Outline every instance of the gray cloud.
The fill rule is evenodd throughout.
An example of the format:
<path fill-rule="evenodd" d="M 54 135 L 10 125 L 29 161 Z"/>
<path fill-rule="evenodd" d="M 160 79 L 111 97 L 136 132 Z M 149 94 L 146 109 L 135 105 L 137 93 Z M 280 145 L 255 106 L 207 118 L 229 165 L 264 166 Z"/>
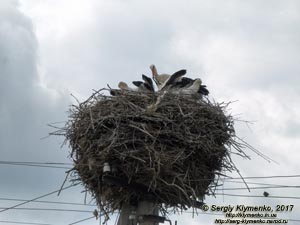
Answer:
<path fill-rule="evenodd" d="M 65 153 L 59 150 L 59 144 L 58 140 L 41 140 L 41 138 L 47 135 L 50 130 L 47 126 L 47 123 L 59 121 L 65 119 L 64 111 L 65 111 L 69 102 L 68 98 L 61 94 L 53 90 L 49 90 L 41 85 L 38 73 L 38 46 L 31 21 L 15 7 L 19 5 L 14 1 L 10 3 L 1 4 L 0 11 L 0 67 L 1 71 L 0 82 L 0 148 L 1 160 L 16 161 L 65 161 Z M 45 175 L 45 170 L 38 171 L 38 169 L 26 168 L 22 171 L 19 167 L 11 167 L 0 165 L 6 169 L 1 169 L 0 177 L 4 182 L 1 186 L 2 194 L 8 194 L 14 191 L 31 192 L 61 179 L 57 170 Z"/>
<path fill-rule="evenodd" d="M 61 139 L 50 139 L 40 140 L 51 131 L 47 126 L 48 123 L 65 120 L 66 118 L 65 112 L 70 101 L 65 94 L 49 88 L 42 84 L 40 78 L 38 70 L 38 43 L 36 38 L 31 20 L 18 10 L 18 1 L 11 1 L 13 2 L 0 3 L 0 101 L 0 148 L 1 160 L 14 161 L 62 162 L 67 161 L 66 156 L 67 151 L 59 150 Z M 34 167 L 14 166 L 5 165 L 1 164 L 0 174 L 1 184 L 1 197 L 28 199 L 58 189 L 64 178 L 64 170 Z M 6 220 L 14 220 L 33 221 L 40 222 L 40 217 L 47 218 L 45 214 L 30 213 L 26 213 L 19 210 L 12 210 L 1 213 L 1 219 Z M 17 203 L 1 201 L 1 207 L 10 206 Z"/>
<path fill-rule="evenodd" d="M 13 7 L 11 6 L 2 9 L 0 27 L 0 43 L 1 75 L 1 125 L 1 144 L 6 144 L 6 151 L 11 152 L 11 148 L 16 150 L 18 146 L 22 143 L 23 149 L 20 153 L 22 157 L 26 157 L 26 149 L 34 149 L 32 143 L 45 135 L 41 131 L 46 131 L 45 127 L 46 118 L 50 122 L 60 117 L 62 113 L 56 110 L 62 106 L 66 106 L 68 100 L 58 93 L 56 93 L 58 97 L 50 94 L 50 90 L 42 87 L 39 81 L 39 76 L 37 70 L 38 63 L 37 58 L 37 42 L 33 30 L 31 21 Z M 18 141 L 14 141 L 15 137 Z"/>

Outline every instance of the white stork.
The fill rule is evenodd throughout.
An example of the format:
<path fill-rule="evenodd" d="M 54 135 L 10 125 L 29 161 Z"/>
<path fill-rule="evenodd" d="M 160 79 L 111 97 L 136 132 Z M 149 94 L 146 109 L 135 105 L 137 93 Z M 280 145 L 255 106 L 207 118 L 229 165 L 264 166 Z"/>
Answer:
<path fill-rule="evenodd" d="M 183 78 L 181 77 L 184 76 L 186 74 L 186 70 L 182 69 L 184 70 L 180 70 L 171 75 L 163 84 L 164 85 L 162 85 L 160 90 L 169 90 L 177 86 L 178 82 L 179 84 Z"/>
<path fill-rule="evenodd" d="M 158 74 L 156 67 L 153 63 L 151 66 L 150 64 L 150 68 L 152 72 L 152 77 L 156 84 L 159 90 L 161 90 L 161 88 L 164 83 L 171 75 L 167 74 Z"/>
<path fill-rule="evenodd" d="M 118 85 L 119 89 L 129 91 L 133 91 L 135 90 L 131 88 L 127 85 L 128 84 L 122 81 L 121 82 L 120 81 Z"/>
<path fill-rule="evenodd" d="M 206 97 L 209 93 L 209 92 L 206 85 L 202 85 L 202 81 L 200 82 L 200 79 L 194 79 L 196 80 L 189 78 L 183 77 L 180 81 L 175 84 L 173 88 L 174 89 L 182 93 L 196 93 L 196 92 L 200 94 L 201 96 L 206 95 Z M 200 83 L 200 85 L 198 84 Z M 198 91 L 197 89 L 198 87 Z"/>
<path fill-rule="evenodd" d="M 197 78 L 198 79 L 195 79 L 191 86 L 184 88 L 186 87 L 184 87 L 180 89 L 180 93 L 187 94 L 193 94 L 200 93 L 198 92 L 200 88 L 202 83 L 201 79 Z"/>

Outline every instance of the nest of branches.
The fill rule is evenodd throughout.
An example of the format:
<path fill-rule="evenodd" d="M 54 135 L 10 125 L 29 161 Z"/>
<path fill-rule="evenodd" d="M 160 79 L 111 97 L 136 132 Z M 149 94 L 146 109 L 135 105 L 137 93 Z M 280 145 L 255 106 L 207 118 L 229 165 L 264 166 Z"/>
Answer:
<path fill-rule="evenodd" d="M 161 210 L 172 209 L 185 209 L 191 207 L 199 207 L 205 195 L 214 193 L 214 188 L 220 175 L 225 171 L 232 171 L 236 169 L 230 158 L 232 146 L 242 155 L 246 157 L 236 141 L 233 123 L 233 117 L 227 114 L 226 109 L 228 104 L 211 102 L 207 99 L 199 99 L 199 96 L 186 96 L 169 93 L 163 94 L 158 92 L 152 93 L 122 92 L 115 96 L 106 96 L 103 88 L 78 106 L 71 106 L 69 120 L 64 129 L 64 134 L 71 147 L 70 155 L 74 162 L 75 177 L 90 191 L 100 207 L 108 211 L 119 210 L 124 202 L 132 204 L 142 200 L 156 202 Z"/>

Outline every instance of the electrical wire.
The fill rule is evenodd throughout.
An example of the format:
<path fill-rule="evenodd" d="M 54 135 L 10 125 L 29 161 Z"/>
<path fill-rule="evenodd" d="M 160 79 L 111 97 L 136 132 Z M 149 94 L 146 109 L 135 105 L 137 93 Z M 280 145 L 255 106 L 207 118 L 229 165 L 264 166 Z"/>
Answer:
<path fill-rule="evenodd" d="M 67 169 L 72 169 L 71 167 L 55 166 L 53 165 L 73 165 L 72 163 L 52 162 L 42 162 L 22 161 L 2 161 L 4 160 L 0 161 L 0 164 L 5 165 L 25 166 L 35 167 L 46 168 Z M 227 180 L 232 180 L 251 179 L 263 179 L 282 178 L 299 178 L 300 176 L 300 175 L 296 174 L 298 175 L 282 175 L 276 176 L 278 175 L 272 176 L 263 176 L 243 177 L 224 177 L 220 179 L 227 182 L 230 182 Z M 195 180 L 192 181 L 198 181 L 205 180 L 207 179 L 197 179 Z"/>
<path fill-rule="evenodd" d="M 260 176 L 246 177 L 240 178 L 242 177 L 228 177 L 222 178 L 223 180 L 242 179 L 268 179 L 272 178 L 270 179 L 275 178 L 296 178 L 300 177 L 300 175 L 277 175 L 273 176 Z"/>
<path fill-rule="evenodd" d="M 45 167 L 49 167 L 47 166 L 42 166 L 45 165 L 75 165 L 71 163 L 55 162 L 43 162 L 25 161 L 5 161 L 1 160 L 0 163 L 0 164 L 15 165 L 32 166 Z M 243 177 L 225 177 L 220 179 L 225 180 L 227 181 L 225 182 L 230 182 L 226 180 L 246 179 L 260 179 L 279 178 L 296 178 L 300 177 L 299 173 L 295 175 L 284 175 L 266 176 L 261 176 Z M 70 167 L 59 167 L 53 166 L 54 169 L 55 168 L 59 168 L 70 169 Z M 204 179 L 197 179 L 200 180 L 206 180 Z M 51 167 L 53 167 L 52 166 L 48 166 Z"/>
<path fill-rule="evenodd" d="M 283 186 L 285 185 L 279 184 L 268 183 L 254 182 L 247 182 L 247 184 L 263 185 L 278 186 Z M 237 183 L 244 184 L 244 182 L 240 181 L 234 181 L 236 180 L 230 181 L 232 180 L 227 180 L 223 183 L 227 182 L 225 183 Z"/>
<path fill-rule="evenodd" d="M 86 206 L 90 206 L 97 207 L 97 205 L 95 204 L 89 204 L 79 203 L 65 202 L 49 201 L 40 201 L 36 200 L 34 201 L 30 201 L 36 203 L 54 204 L 71 205 Z M 0 198 L 0 200 L 5 201 L 15 201 L 24 202 L 29 201 L 24 199 L 7 198 Z"/>
<path fill-rule="evenodd" d="M 300 186 L 293 186 L 283 185 L 281 186 L 277 185 L 275 186 L 269 186 L 253 187 L 249 187 L 250 190 L 261 189 L 270 189 L 285 188 L 300 188 Z M 220 191 L 227 190 L 225 191 L 232 190 L 248 190 L 248 188 L 244 188 L 240 187 L 242 188 L 229 188 L 215 189 L 216 191 Z"/>
<path fill-rule="evenodd" d="M 65 169 L 71 169 L 71 167 L 55 166 L 42 164 L 34 163 L 27 163 L 11 162 L 1 162 L 0 160 L 0 164 L 4 165 L 17 166 L 26 166 L 33 167 L 48 168 Z"/>
<path fill-rule="evenodd" d="M 53 211 L 68 212 L 72 212 L 89 213 L 93 213 L 93 211 L 87 210 L 83 210 L 71 209 L 67 209 L 51 208 L 33 208 L 27 207 L 29 208 L 14 208 L 10 210 L 25 210 L 42 211 Z M 8 209 L 4 207 L 0 207 L 0 209 Z"/>
<path fill-rule="evenodd" d="M 65 190 L 72 187 L 77 185 L 78 183 L 77 184 L 73 184 L 64 188 L 62 188 L 58 190 L 56 190 L 54 191 L 40 196 L 26 201 L 10 207 L 2 209 L 1 211 L 0 209 L 0 213 L 8 210 L 13 209 L 20 206 L 28 203 L 39 199 L 59 192 L 62 190 Z"/>
<path fill-rule="evenodd" d="M 20 224 L 35 225 L 54 225 L 52 224 L 38 223 L 30 222 L 26 222 L 12 221 L 0 221 L 0 223 L 7 223 L 16 224 Z"/>
<path fill-rule="evenodd" d="M 72 185 L 49 193 L 30 200 L 16 199 L 0 198 L 0 200 L 6 200 L 23 201 L 23 202 L 14 206 L 6 208 L 1 208 L 0 213 L 11 209 L 28 210 L 41 210 L 58 211 L 81 212 L 85 212 L 92 213 L 92 211 L 83 210 L 63 209 L 34 208 L 16 208 L 16 207 L 32 202 L 62 204 L 79 205 L 83 205 L 87 206 L 86 204 L 74 203 L 59 202 L 41 201 L 36 201 L 36 200 L 50 195 L 74 186 L 76 185 Z M 31 166 L 36 167 L 44 167 L 64 169 L 72 169 L 68 167 L 56 166 L 53 165 L 74 165 L 70 163 L 38 162 L 28 162 L 6 161 L 0 161 L 0 164 L 7 165 Z M 300 175 L 279 175 L 274 176 L 263 176 L 241 177 L 225 177 L 221 179 L 225 182 L 240 183 L 245 183 L 240 181 L 236 181 L 234 180 L 249 179 L 261 179 L 284 178 L 299 178 Z M 252 187 L 249 189 L 257 189 L 278 188 L 299 188 L 300 186 L 291 186 L 285 185 L 271 184 L 252 182 L 247 182 L 248 184 L 269 185 L 261 187 Z M 217 195 L 221 195 L 237 197 L 261 198 L 265 198 L 264 196 L 248 195 L 231 194 L 219 193 L 214 194 Z M 295 199 L 300 199 L 300 197 L 282 196 L 268 196 L 267 198 Z M 39 225 L 47 225 L 49 224 L 31 223 L 6 221 L 4 222 L 9 223 L 30 224 Z M 221 190 L 242 190 L 248 188 L 224 188 Z M 94 216 L 88 218 L 71 224 L 82 222 L 89 219 L 94 218 Z M 199 214 L 216 215 L 220 215 L 213 213 L 204 213 L 198 212 Z M 287 219 L 290 221 L 296 222 L 300 222 L 300 220 Z M 184 212 L 185 213 L 192 213 L 197 214 L 197 212 Z M 204 180 L 203 178 L 198 180 Z M 94 205 L 88 205 L 91 206 L 96 206 Z"/>
<path fill-rule="evenodd" d="M 184 211 L 180 213 L 185 213 L 197 215 L 197 214 L 210 215 L 221 216 L 225 214 L 219 213 L 213 213 L 207 212 L 203 212 L 193 211 L 195 212 L 189 211 Z"/>
<path fill-rule="evenodd" d="M 72 163 L 56 162 L 42 162 L 26 161 L 6 161 L 0 160 L 0 164 L 2 163 L 6 163 L 10 164 L 8 163 L 15 164 L 19 163 L 22 164 L 39 164 L 43 165 L 41 164 L 54 165 L 73 165 Z"/>
<path fill-rule="evenodd" d="M 261 176 L 245 177 L 228 177 L 230 176 L 220 177 L 220 179 L 218 180 L 225 182 L 229 182 L 229 180 L 238 180 L 255 179 L 264 179 L 281 178 L 299 178 L 300 176 L 300 175 L 296 174 L 297 175 L 282 175 L 266 176 Z M 208 179 L 203 178 L 205 179 L 193 179 L 190 181 L 197 181 L 212 180 L 208 178 L 206 178 Z M 221 175 L 219 176 L 224 176 L 225 175 Z M 241 182 L 244 183 L 245 185 L 245 182 Z"/>
<path fill-rule="evenodd" d="M 181 212 L 184 213 L 193 214 L 197 216 L 197 214 L 205 215 L 209 215 L 211 216 L 215 215 L 219 216 L 223 216 L 225 214 L 220 213 L 216 213 L 202 212 L 198 212 L 186 211 Z M 281 218 L 287 220 L 290 222 L 290 221 L 295 222 L 300 222 L 300 219 L 295 219 Z"/>
<path fill-rule="evenodd" d="M 274 198 L 289 199 L 300 200 L 300 197 L 284 196 L 270 196 L 266 197 L 262 196 L 258 195 L 260 196 L 254 195 L 246 195 L 232 194 L 218 193 L 213 194 L 216 195 L 222 195 L 226 196 L 241 197 L 250 197 L 257 198 L 255 197 L 264 198 Z"/>
<path fill-rule="evenodd" d="M 70 225 L 77 224 L 81 222 L 95 218 L 95 216 L 91 216 L 93 217 L 88 217 L 88 218 L 77 221 L 69 224 Z"/>

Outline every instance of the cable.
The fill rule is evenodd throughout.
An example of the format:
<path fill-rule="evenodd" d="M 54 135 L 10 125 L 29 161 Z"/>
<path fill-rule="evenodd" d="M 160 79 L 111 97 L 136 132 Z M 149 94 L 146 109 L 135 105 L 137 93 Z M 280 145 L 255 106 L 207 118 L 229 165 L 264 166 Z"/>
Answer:
<path fill-rule="evenodd" d="M 200 214 L 204 215 L 202 214 L 207 215 L 214 215 L 221 216 L 225 214 L 221 213 L 216 213 L 202 212 L 197 212 L 187 211 L 184 211 L 181 213 L 197 214 L 195 215 Z M 291 221 L 300 222 L 300 219 L 285 219 Z"/>
<path fill-rule="evenodd" d="M 13 163 L 29 164 L 42 164 L 57 165 L 73 165 L 72 163 L 68 163 L 56 162 L 41 162 L 25 161 L 6 161 L 0 160 L 0 164 L 3 163 L 10 163 L 15 164 Z"/>
<path fill-rule="evenodd" d="M 5 161 L 1 160 L 0 163 L 0 164 L 15 165 L 31 166 L 44 167 L 56 168 L 71 169 L 70 167 L 65 167 L 47 166 L 42 166 L 45 165 L 75 165 L 71 163 L 53 162 L 42 162 L 24 161 Z M 277 175 L 275 176 L 262 176 L 244 177 L 225 177 L 221 179 L 227 181 L 225 182 L 230 182 L 226 180 L 244 179 L 259 179 L 278 178 L 293 178 L 300 177 L 300 175 L 283 175 L 277 176 Z M 201 180 L 206 180 L 204 179 L 198 179 Z M 193 180 L 196 181 L 198 180 Z"/>
<path fill-rule="evenodd" d="M 91 216 L 93 217 L 88 217 L 90 218 L 83 219 L 79 221 L 74 222 L 69 224 L 70 225 L 76 224 L 81 222 L 95 218 L 95 216 Z"/>
<path fill-rule="evenodd" d="M 247 182 L 247 184 L 263 185 L 268 185 L 272 186 L 270 185 L 279 186 L 283 186 L 285 185 L 277 184 L 264 183 L 256 182 Z M 240 183 L 244 184 L 244 182 L 240 181 L 234 181 L 226 180 L 226 183 Z"/>
<path fill-rule="evenodd" d="M 12 163 L 0 162 L 0 164 L 5 165 L 21 166 L 39 167 L 42 168 L 50 168 L 65 169 L 71 169 L 71 167 L 67 167 L 55 166 L 46 165 L 38 164 L 22 163 Z"/>
<path fill-rule="evenodd" d="M 41 211 L 54 211 L 69 212 L 73 212 L 88 213 L 93 213 L 93 211 L 85 210 L 70 209 L 66 209 L 50 208 L 13 208 L 13 210 L 26 210 Z M 6 209 L 8 208 L 0 207 L 0 209 Z"/>
<path fill-rule="evenodd" d="M 11 221 L 0 221 L 0 223 L 5 223 L 20 224 L 35 225 L 53 225 L 51 224 L 37 223 L 29 222 L 25 222 Z"/>
<path fill-rule="evenodd" d="M 64 202 L 48 201 L 41 201 L 35 200 L 37 201 L 30 201 L 33 202 L 38 203 L 55 204 L 71 205 L 86 206 L 90 206 L 97 207 L 97 205 L 95 204 L 90 204 L 78 203 Z M 7 198 L 0 198 L 0 200 L 9 201 L 19 201 L 24 202 L 29 201 L 24 199 Z"/>
<path fill-rule="evenodd" d="M 120 218 L 121 212 L 119 211 L 118 210 L 117 214 L 114 225 L 118 225 L 117 224 Z M 133 222 L 132 221 L 132 223 L 133 223 Z"/>
<path fill-rule="evenodd" d="M 77 185 L 78 183 L 77 184 L 73 184 L 64 188 L 62 188 L 60 189 L 46 194 L 32 199 L 30 200 L 28 200 L 24 202 L 10 207 L 0 210 L 0 213 L 8 210 L 13 209 L 17 207 L 28 203 L 44 197 L 48 196 L 61 191 L 62 190 L 64 190 L 72 187 Z"/>
<path fill-rule="evenodd" d="M 68 167 L 64 167 L 50 166 L 43 166 L 35 165 L 21 164 L 8 164 L 6 165 L 21 166 L 35 167 L 44 168 L 51 168 L 62 169 L 66 170 L 66 169 L 68 170 L 72 168 Z"/>
<path fill-rule="evenodd" d="M 293 186 L 283 185 L 281 186 L 277 185 L 275 186 L 270 186 L 254 187 L 249 187 L 250 191 L 252 188 L 252 190 L 257 189 L 271 189 L 275 188 L 273 189 L 278 188 L 300 188 L 300 186 Z M 215 189 L 216 191 L 231 190 L 248 190 L 248 188 L 225 188 L 221 189 Z"/>
<path fill-rule="evenodd" d="M 264 176 L 258 177 L 260 176 L 254 177 L 242 177 L 244 178 L 236 177 L 227 177 L 229 178 L 226 177 L 221 179 L 227 180 L 227 179 L 231 180 L 232 179 L 261 179 L 276 178 L 293 178 L 300 177 L 300 175 L 280 175 L 278 176 Z"/>
<path fill-rule="evenodd" d="M 196 215 L 198 214 L 207 215 L 213 216 L 212 215 L 222 216 L 225 215 L 221 213 L 217 213 L 201 212 L 195 212 L 185 211 L 181 213 L 197 214 Z M 300 222 L 300 219 L 292 219 L 282 218 L 289 221 L 290 223 L 290 221 L 295 222 Z"/>
<path fill-rule="evenodd" d="M 221 195 L 228 196 L 243 197 L 252 197 L 267 198 L 277 198 L 288 199 L 292 199 L 296 200 L 300 199 L 300 197 L 296 197 L 284 196 L 270 196 L 266 197 L 262 196 L 250 195 L 244 195 L 232 194 L 216 193 L 213 195 Z"/>
<path fill-rule="evenodd" d="M 180 213 L 186 213 L 193 214 L 197 215 L 197 214 L 212 215 L 221 216 L 225 214 L 220 213 L 216 213 L 204 212 L 200 212 L 196 211 L 195 213 L 195 211 L 193 212 L 185 211 Z"/>
<path fill-rule="evenodd" d="M 220 179 L 218 180 L 225 182 L 230 182 L 227 180 L 235 180 L 252 179 L 261 179 L 278 178 L 296 178 L 300 177 L 300 175 L 296 174 L 298 175 L 284 175 L 276 176 L 278 175 L 274 176 L 264 176 L 242 177 L 233 177 L 225 176 L 224 178 L 224 175 L 220 175 Z M 193 179 L 190 181 L 199 181 L 210 180 L 212 179 Z M 244 181 L 243 183 L 245 183 Z"/>

